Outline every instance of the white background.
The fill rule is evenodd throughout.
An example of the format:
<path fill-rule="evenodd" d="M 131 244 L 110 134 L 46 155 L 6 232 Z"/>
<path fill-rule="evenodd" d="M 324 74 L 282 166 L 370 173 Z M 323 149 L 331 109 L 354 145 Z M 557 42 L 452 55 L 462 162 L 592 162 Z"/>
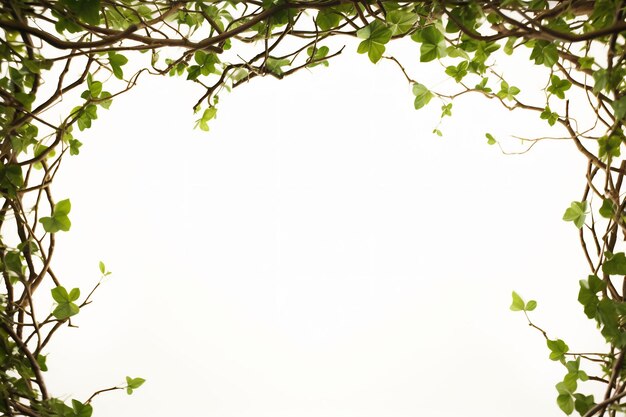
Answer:
<path fill-rule="evenodd" d="M 519 149 L 519 142 L 505 135 L 545 133 L 547 125 L 475 97 L 463 97 L 443 125 L 444 138 L 433 136 L 441 104 L 435 100 L 426 110 L 414 111 L 410 86 L 390 60 L 372 66 L 365 57 L 347 51 L 326 69 L 318 67 L 281 81 L 262 78 L 223 96 L 209 134 L 193 130 L 192 105 L 202 92 L 180 79 L 144 79 L 135 90 L 116 100 L 90 131 L 75 135 L 84 143 L 80 156 L 67 159 L 57 182 L 56 199 L 71 198 L 73 228 L 57 240 L 56 269 L 67 287 L 79 286 L 85 294 L 98 280 L 98 260 L 103 260 L 112 272 L 89 305 L 73 320 L 79 329 L 62 329 L 49 350 L 50 388 L 53 394 L 84 400 L 96 389 L 123 384 L 125 375 L 146 377 L 147 383 L 130 397 L 120 390 L 94 399 L 95 417 L 168 416 L 271 417 L 559 416 L 554 385 L 564 374 L 561 364 L 550 361 L 543 337 L 528 327 L 522 314 L 509 311 L 511 290 L 540 303 L 532 318 L 554 338 L 563 338 L 574 351 L 587 351 L 599 345 L 592 322 L 588 322 L 576 300 L 579 280 L 587 275 L 575 227 L 560 220 L 572 200 L 579 200 L 584 184 L 585 162 L 570 142 L 542 142 L 523 156 L 505 156 L 497 146 L 487 146 L 484 134 L 491 131 L 506 149 Z M 398 45 L 412 76 L 430 87 L 452 86 L 438 66 L 416 65 L 416 46 Z M 510 65 L 507 72 L 519 84 L 533 81 L 533 68 L 526 59 Z"/>

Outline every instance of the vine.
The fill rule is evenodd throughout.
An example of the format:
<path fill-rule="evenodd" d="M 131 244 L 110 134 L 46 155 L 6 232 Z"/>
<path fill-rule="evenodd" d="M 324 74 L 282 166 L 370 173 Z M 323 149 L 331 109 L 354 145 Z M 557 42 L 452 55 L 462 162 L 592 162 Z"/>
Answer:
<path fill-rule="evenodd" d="M 87 130 L 119 95 L 131 91 L 141 76 L 183 76 L 204 91 L 192 102 L 197 128 L 206 131 L 217 113 L 219 95 L 261 76 L 281 79 L 305 68 L 328 65 L 344 48 L 333 49 L 329 40 L 343 36 L 359 38 L 358 52 L 375 64 L 384 58 L 394 62 L 412 88 L 416 110 L 436 99 L 442 101 L 441 118 L 452 115 L 454 99 L 465 94 L 480 94 L 512 111 L 529 111 L 572 143 L 588 161 L 582 195 L 565 210 L 563 219 L 574 224 L 589 271 L 580 284 L 579 300 L 587 317 L 595 321 L 607 347 L 603 353 L 573 353 L 565 342 L 532 322 L 529 314 L 538 306 L 513 292 L 512 310 L 524 312 L 529 324 L 545 337 L 550 359 L 562 363 L 566 375 L 556 386 L 557 405 L 568 415 L 575 411 L 585 417 L 625 413 L 626 375 L 624 364 L 626 341 L 626 257 L 623 244 L 626 234 L 626 200 L 623 188 L 626 163 L 621 154 L 626 114 L 626 2 L 615 0 L 524 1 L 520 0 L 480 1 L 282 0 L 200 1 L 80 0 L 39 1 L 7 0 L 0 3 L 0 192 L 3 202 L 0 211 L 0 256 L 3 286 L 0 296 L 0 413 L 9 416 L 91 416 L 91 399 L 105 392 L 123 389 L 130 394 L 145 381 L 127 376 L 125 384 L 98 390 L 84 401 L 73 399 L 68 403 L 52 395 L 45 382 L 47 345 L 57 332 L 90 304 L 99 282 L 84 296 L 79 288 L 66 289 L 54 271 L 55 235 L 71 230 L 71 200 L 55 200 L 52 185 L 64 158 L 78 155 Z M 416 80 L 395 57 L 385 55 L 388 42 L 408 37 L 417 45 L 420 62 L 439 61 L 456 89 L 453 93 L 437 92 L 426 80 Z M 527 55 L 531 64 L 548 68 L 542 100 L 530 99 L 494 66 L 498 53 Z M 604 389 L 599 399 L 579 388 L 579 381 L 592 381 Z M 55 306 L 49 313 L 34 294 L 51 287 L 49 299 Z M 492 133 L 485 132 L 488 144 L 500 143 Z M 99 264 L 102 280 L 110 274 L 103 263 Z M 526 139 L 530 147 L 545 138 Z"/>

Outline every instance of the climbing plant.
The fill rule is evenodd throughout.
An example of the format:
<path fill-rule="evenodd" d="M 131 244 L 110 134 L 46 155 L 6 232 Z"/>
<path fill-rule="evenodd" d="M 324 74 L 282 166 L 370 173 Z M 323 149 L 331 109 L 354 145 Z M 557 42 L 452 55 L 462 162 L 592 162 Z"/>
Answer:
<path fill-rule="evenodd" d="M 624 414 L 626 407 L 626 260 L 624 240 L 626 233 L 626 200 L 623 189 L 626 163 L 621 154 L 626 114 L 626 2 L 615 0 L 586 1 L 502 0 L 498 1 L 274 0 L 158 1 L 134 0 L 3 0 L 0 5 L 0 195 L 0 255 L 2 278 L 0 297 L 0 414 L 10 416 L 91 416 L 93 397 L 109 391 L 126 390 L 129 395 L 143 384 L 143 378 L 127 377 L 124 384 L 102 389 L 95 388 L 91 398 L 63 400 L 54 396 L 45 383 L 47 345 L 62 326 L 70 326 L 82 309 L 88 307 L 99 284 L 89 289 L 65 288 L 52 263 L 57 234 L 71 230 L 71 203 L 67 196 L 57 202 L 53 193 L 54 179 L 64 159 L 78 155 L 83 141 L 89 140 L 89 129 L 120 95 L 129 92 L 142 76 L 182 77 L 200 87 L 203 93 L 191 100 L 190 107 L 197 114 L 196 127 L 207 132 L 218 111 L 219 95 L 264 75 L 280 79 L 305 68 L 322 67 L 344 50 L 330 40 L 348 36 L 359 39 L 356 51 L 375 64 L 383 59 L 391 60 L 412 87 L 414 109 L 438 103 L 442 118 L 452 115 L 454 99 L 465 94 L 477 94 L 498 102 L 508 110 L 529 112 L 544 122 L 548 130 L 577 148 L 588 161 L 586 172 L 581 174 L 583 192 L 564 211 L 563 220 L 571 222 L 589 269 L 581 272 L 578 300 L 586 316 L 595 322 L 607 346 L 603 352 L 581 353 L 530 319 L 537 302 L 513 293 L 512 310 L 523 312 L 531 325 L 545 337 L 548 359 L 562 363 L 564 376 L 555 388 L 556 405 L 568 415 L 576 412 L 584 417 Z M 417 79 L 406 71 L 401 61 L 386 53 L 387 44 L 402 37 L 412 40 L 419 62 L 439 61 L 455 92 L 435 91 L 428 80 Z M 546 79 L 540 96 L 521 89 L 495 66 L 502 54 L 523 56 L 530 66 L 545 67 Z M 485 128 L 486 143 L 496 146 L 500 141 Z M 581 380 L 597 384 L 596 388 L 581 389 Z M 101 279 L 108 279 L 109 271 L 100 263 Z M 547 138 L 526 138 L 529 147 Z"/>

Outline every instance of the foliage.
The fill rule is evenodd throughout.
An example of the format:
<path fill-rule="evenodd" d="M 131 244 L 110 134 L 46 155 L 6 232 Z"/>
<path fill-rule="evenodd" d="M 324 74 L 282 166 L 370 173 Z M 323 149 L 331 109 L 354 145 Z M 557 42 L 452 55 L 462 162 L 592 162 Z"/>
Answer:
<path fill-rule="evenodd" d="M 584 417 L 625 412 L 626 388 L 624 361 L 626 342 L 626 257 L 623 246 L 626 200 L 622 189 L 626 163 L 621 157 L 626 111 L 626 39 L 625 2 L 614 0 L 573 0 L 557 2 L 538 0 L 458 1 L 290 0 L 193 1 L 83 0 L 36 1 L 6 0 L 0 6 L 0 130 L 0 191 L 3 201 L 0 211 L 0 257 L 4 287 L 0 296 L 0 414 L 10 416 L 91 416 L 91 400 L 101 393 L 125 388 L 129 394 L 142 385 L 144 379 L 127 377 L 125 385 L 97 390 L 89 399 L 66 402 L 50 394 L 45 383 L 45 348 L 58 329 L 72 322 L 89 303 L 100 282 L 83 298 L 79 288 L 67 290 L 53 271 L 52 257 L 56 234 L 71 230 L 69 198 L 55 203 L 51 186 L 64 157 L 78 155 L 86 134 L 103 109 L 110 109 L 115 98 L 133 88 L 139 78 L 151 75 L 183 77 L 204 90 L 192 107 L 199 115 L 195 126 L 206 131 L 216 116 L 219 94 L 264 75 L 280 79 L 307 67 L 324 66 L 343 49 L 333 50 L 328 40 L 342 36 L 360 39 L 356 51 L 375 63 L 387 58 L 395 63 L 411 85 L 416 110 L 440 101 L 442 118 L 452 114 L 452 101 L 463 94 L 478 94 L 511 110 L 531 112 L 575 145 L 588 162 L 583 194 L 566 209 L 562 219 L 573 223 L 589 268 L 588 278 L 580 281 L 579 302 L 606 342 L 606 351 L 592 354 L 575 353 L 562 339 L 548 337 L 548 333 L 531 322 L 528 314 L 538 306 L 534 300 L 526 302 L 515 292 L 511 309 L 525 314 L 529 324 L 545 336 L 550 359 L 563 364 L 564 379 L 556 384 L 556 403 L 567 415 L 576 412 Z M 413 40 L 421 62 L 439 61 L 456 90 L 452 95 L 434 90 L 427 80 L 414 80 L 395 57 L 386 55 L 388 43 L 401 37 Z M 501 53 L 528 56 L 529 64 L 547 69 L 543 98 L 535 101 L 493 66 Z M 50 312 L 34 306 L 33 295 L 45 280 L 51 285 Z M 596 398 L 580 385 L 585 380 L 605 387 L 603 396 Z M 61 115 L 50 111 L 62 99 L 75 107 Z M 491 133 L 485 133 L 488 145 L 500 144 Z M 100 262 L 101 279 L 111 274 Z M 526 139 L 532 146 L 544 138 Z"/>

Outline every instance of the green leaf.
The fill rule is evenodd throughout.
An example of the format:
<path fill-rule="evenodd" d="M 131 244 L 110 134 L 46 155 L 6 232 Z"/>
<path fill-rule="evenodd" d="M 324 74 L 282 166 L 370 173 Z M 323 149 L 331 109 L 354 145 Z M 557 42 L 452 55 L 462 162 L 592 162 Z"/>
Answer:
<path fill-rule="evenodd" d="M 101 106 L 106 109 L 109 109 L 112 103 L 112 99 L 108 99 L 111 97 L 111 93 L 104 91 L 100 94 L 100 97 L 97 103 Z"/>
<path fill-rule="evenodd" d="M 626 116 L 626 96 L 625 96 L 611 102 L 611 105 L 614 110 L 616 119 L 620 120 L 624 119 L 624 116 Z"/>
<path fill-rule="evenodd" d="M 485 78 L 482 78 L 481 82 L 474 87 L 477 90 L 482 91 L 488 93 L 489 93 L 493 90 L 491 88 L 487 87 L 487 84 L 489 80 L 487 77 L 483 77 Z"/>
<path fill-rule="evenodd" d="M 212 119 L 214 118 L 217 113 L 217 107 L 208 107 L 210 108 L 206 109 L 202 115 L 202 120 L 207 121 L 207 122 Z"/>
<path fill-rule="evenodd" d="M 556 16 L 552 19 L 548 20 L 546 26 L 554 30 L 562 33 L 566 33 L 571 32 L 571 28 L 569 23 L 561 16 L 557 17 Z M 540 1 L 547 6 L 544 8 L 547 9 L 548 1 L 546 0 L 534 0 L 534 2 Z M 557 46 L 560 45 L 557 41 Z"/>
<path fill-rule="evenodd" d="M 454 79 L 458 83 L 462 81 L 462 80 L 468 73 L 469 61 L 462 61 L 456 66 L 449 66 L 446 68 L 445 73 Z"/>
<path fill-rule="evenodd" d="M 622 252 L 611 255 L 602 265 L 602 271 L 609 275 L 626 275 L 626 255 Z"/>
<path fill-rule="evenodd" d="M 329 66 L 328 61 L 323 59 L 323 58 L 327 56 L 330 50 L 327 46 L 323 46 L 316 48 L 312 47 L 307 48 L 307 53 L 311 60 L 313 62 L 306 66 L 313 67 L 320 65 Z"/>
<path fill-rule="evenodd" d="M 93 104 L 88 104 L 84 109 L 83 117 L 84 116 L 88 118 L 88 119 L 93 120 L 97 119 L 97 106 Z"/>
<path fill-rule="evenodd" d="M 421 42 L 420 53 L 420 62 L 428 62 L 440 58 L 445 57 L 447 53 L 445 40 L 444 36 L 435 25 L 431 25 L 412 35 L 412 39 L 417 42 Z"/>
<path fill-rule="evenodd" d="M 470 58 L 469 54 L 462 49 L 458 47 L 451 45 L 446 47 L 446 55 L 452 58 L 462 58 L 466 60 L 469 60 Z"/>
<path fill-rule="evenodd" d="M 232 81 L 236 83 L 237 82 L 246 78 L 250 75 L 247 69 L 243 68 L 239 68 L 238 70 L 233 73 L 231 77 Z"/>
<path fill-rule="evenodd" d="M 593 12 L 590 17 L 593 25 L 594 29 L 598 29 L 606 27 L 613 24 L 613 20 L 616 12 L 616 1 L 612 0 L 598 0 L 593 2 L 594 6 Z"/>
<path fill-rule="evenodd" d="M 216 62 L 216 58 L 215 54 L 211 53 L 207 53 L 203 51 L 199 50 L 194 53 L 194 60 L 200 67 L 207 65 L 213 65 L 218 62 L 220 61 L 218 59 Z"/>
<path fill-rule="evenodd" d="M 49 233 L 55 233 L 59 231 L 69 231 L 71 226 L 71 222 L 68 216 L 71 209 L 71 205 L 69 199 L 61 201 L 57 203 L 53 210 L 51 217 L 42 217 L 39 221 L 43 226 L 45 231 Z"/>
<path fill-rule="evenodd" d="M 89 404 L 83 404 L 82 402 L 73 399 L 72 402 L 72 407 L 74 412 L 74 416 L 72 417 L 91 417 L 91 416 L 93 412 L 92 406 Z"/>
<path fill-rule="evenodd" d="M 69 142 L 70 155 L 78 155 L 80 152 L 80 147 L 83 145 L 82 142 L 81 142 L 76 139 L 71 139 Z"/>
<path fill-rule="evenodd" d="M 479 15 L 476 7 L 466 7 L 466 4 L 461 5 L 460 3 L 455 3 L 459 5 L 451 9 L 450 12 L 451 17 L 448 21 L 445 29 L 447 33 L 457 33 L 461 31 L 459 24 L 464 27 L 474 30 L 479 25 L 478 21 Z"/>
<path fill-rule="evenodd" d="M 72 289 L 69 294 L 65 288 L 61 286 L 59 286 L 52 289 L 51 292 L 53 298 L 58 304 L 52 313 L 58 320 L 63 320 L 72 316 L 79 312 L 79 307 L 72 302 L 75 301 L 80 297 L 80 290 L 77 288 Z"/>
<path fill-rule="evenodd" d="M 106 267 L 104 263 L 101 261 L 99 261 L 99 269 L 101 273 L 102 274 L 104 275 L 106 271 Z"/>
<path fill-rule="evenodd" d="M 568 369 L 568 373 L 572 374 L 576 374 L 579 370 L 580 364 L 580 357 L 577 358 L 577 359 L 573 361 L 569 361 L 565 363 L 566 368 Z"/>
<path fill-rule="evenodd" d="M 569 394 L 562 394 L 558 395 L 557 399 L 557 403 L 559 407 L 562 411 L 568 415 L 572 414 L 574 410 L 574 399 L 572 395 L 568 393 Z"/>
<path fill-rule="evenodd" d="M 508 38 L 506 43 L 503 49 L 503 52 L 508 55 L 512 55 L 513 54 L 515 42 L 519 39 L 511 36 L 510 38 Z"/>
<path fill-rule="evenodd" d="M 574 201 L 571 205 L 565 212 L 563 216 L 563 221 L 572 221 L 579 230 L 584 224 L 585 219 L 587 211 L 587 201 L 578 202 Z"/>
<path fill-rule="evenodd" d="M 65 5 L 68 9 L 77 15 L 80 19 L 89 24 L 94 25 L 98 25 L 100 22 L 100 0 L 62 0 L 61 4 Z"/>
<path fill-rule="evenodd" d="M 44 60 L 30 60 L 26 59 L 21 62 L 27 70 L 35 74 L 40 74 L 42 69 L 50 69 L 52 65 L 52 61 Z"/>
<path fill-rule="evenodd" d="M 145 381 L 145 379 L 141 378 L 131 378 L 127 376 L 126 379 L 127 385 L 132 388 L 135 389 L 139 388 Z"/>
<path fill-rule="evenodd" d="M 278 76 L 283 76 L 284 72 L 282 68 L 284 66 L 290 65 L 291 61 L 288 59 L 277 59 L 270 57 L 266 61 L 265 65 L 268 71 Z"/>
<path fill-rule="evenodd" d="M 604 136 L 598 139 L 598 147 L 599 145 L 598 156 L 603 160 L 615 157 L 619 157 L 621 153 L 621 149 L 622 139 L 619 135 L 613 135 L 609 136 Z"/>
<path fill-rule="evenodd" d="M 203 51 L 196 51 L 194 54 L 194 61 L 198 64 L 199 70 L 201 74 L 206 76 L 210 74 L 219 72 L 216 68 L 216 64 L 221 62 L 217 55 L 213 53 L 207 53 Z M 194 66 L 188 68 L 190 70 Z"/>
<path fill-rule="evenodd" d="M 531 53 L 530 59 L 535 61 L 535 64 L 540 65 L 542 64 L 548 67 L 552 67 L 558 60 L 559 56 L 557 47 L 555 43 L 541 40 L 536 42 Z"/>
<path fill-rule="evenodd" d="M 53 211 L 54 215 L 68 215 L 71 209 L 71 203 L 69 199 L 64 199 L 66 200 L 59 201 L 55 206 Z"/>
<path fill-rule="evenodd" d="M 601 332 L 604 337 L 605 337 L 606 341 L 612 344 L 623 346 L 624 342 L 624 333 L 622 332 L 620 323 L 622 315 L 618 308 L 623 309 L 623 305 L 613 300 L 606 298 L 602 298 L 597 304 L 597 309 L 595 317 L 597 321 L 603 325 Z"/>
<path fill-rule="evenodd" d="M 315 21 L 319 28 L 323 31 L 327 31 L 338 26 L 342 19 L 342 15 L 337 12 L 331 8 L 320 10 L 317 15 Z"/>
<path fill-rule="evenodd" d="M 550 107 L 548 106 L 544 109 L 540 115 L 541 120 L 547 120 L 550 126 L 552 126 L 558 121 L 559 117 L 560 116 L 556 113 L 551 111 Z"/>
<path fill-rule="evenodd" d="M 565 342 L 561 339 L 553 340 L 547 340 L 547 345 L 551 352 L 549 356 L 551 360 L 556 361 L 560 361 L 564 359 L 565 355 L 569 350 L 569 348 Z"/>
<path fill-rule="evenodd" d="M 413 93 L 415 96 L 414 106 L 416 110 L 421 108 L 427 105 L 433 97 L 433 93 L 429 90 L 424 85 L 416 82 L 413 86 Z"/>
<path fill-rule="evenodd" d="M 537 303 L 535 300 L 531 300 L 527 302 L 525 308 L 524 306 L 524 310 L 528 311 L 532 311 L 537 307 Z"/>
<path fill-rule="evenodd" d="M 55 417 L 74 417 L 74 413 L 73 409 L 69 407 L 61 400 L 53 397 L 50 401 L 51 408 L 54 412 L 52 415 Z"/>
<path fill-rule="evenodd" d="M 595 404 L 594 395 L 588 395 L 586 396 L 582 394 L 578 393 L 574 394 L 575 402 L 575 408 L 578 413 L 582 416 L 586 414 Z"/>
<path fill-rule="evenodd" d="M 564 364 L 568 370 L 568 374 L 564 377 L 564 382 L 570 389 L 572 393 L 577 389 L 577 380 L 586 381 L 589 379 L 588 375 L 582 370 L 580 370 L 580 362 L 581 358 L 580 356 L 574 361 L 569 361 Z"/>
<path fill-rule="evenodd" d="M 78 288 L 73 288 L 68 295 L 69 297 L 68 301 L 77 301 L 80 296 L 80 289 Z"/>
<path fill-rule="evenodd" d="M 381 59 L 385 49 L 385 44 L 388 43 L 392 36 L 392 31 L 383 23 L 377 20 L 376 20 L 357 31 L 356 36 L 364 40 L 358 45 L 357 52 L 361 54 L 367 53 L 369 58 L 372 63 L 376 63 Z"/>
<path fill-rule="evenodd" d="M 39 220 L 43 226 L 45 231 L 49 233 L 55 233 L 59 231 L 69 231 L 71 227 L 71 223 L 68 217 L 43 217 Z"/>
<path fill-rule="evenodd" d="M 485 136 L 486 136 L 488 145 L 495 145 L 497 142 L 493 135 L 490 133 L 486 133 Z"/>
<path fill-rule="evenodd" d="M 21 253 L 26 254 L 28 253 L 33 254 L 38 253 L 39 249 L 36 243 L 31 239 L 23 241 L 19 244 L 18 244 L 17 248 Z"/>
<path fill-rule="evenodd" d="M 52 313 L 57 319 L 62 320 L 66 319 L 78 313 L 79 311 L 79 307 L 73 303 L 80 295 L 79 289 L 75 288 L 68 294 L 67 290 L 62 286 L 58 286 L 51 290 L 52 297 L 58 304 Z"/>
<path fill-rule="evenodd" d="M 599 214 L 603 217 L 608 219 L 612 219 L 613 218 L 615 213 L 616 207 L 612 200 L 608 199 L 603 199 L 603 201 L 602 205 L 599 210 Z"/>
<path fill-rule="evenodd" d="M 584 70 L 585 69 L 592 69 L 593 64 L 595 63 L 595 59 L 592 57 L 580 57 L 578 60 L 580 67 L 580 69 Z"/>
<path fill-rule="evenodd" d="M 608 88 L 609 81 L 608 72 L 604 69 L 600 69 L 593 72 L 592 76 L 594 80 L 593 91 L 596 94 Z"/>
<path fill-rule="evenodd" d="M 557 389 L 561 394 L 566 392 L 571 394 L 575 392 L 577 388 L 577 381 L 578 377 L 577 372 L 573 373 L 569 373 L 564 376 L 563 383 L 557 384 Z"/>
<path fill-rule="evenodd" d="M 17 191 L 19 188 L 23 186 L 24 182 L 22 170 L 19 165 L 4 165 L 0 161 L 0 185 L 8 191 L 13 192 Z"/>
<path fill-rule="evenodd" d="M 30 110 L 32 106 L 32 103 L 35 101 L 36 97 L 34 94 L 29 94 L 22 92 L 16 92 L 18 93 L 14 93 L 14 98 L 20 103 L 28 110 Z"/>
<path fill-rule="evenodd" d="M 525 308 L 525 303 L 523 299 L 514 291 L 512 293 L 512 303 L 510 307 L 510 310 L 515 311 L 523 311 Z"/>
<path fill-rule="evenodd" d="M 586 316 L 591 319 L 597 318 L 599 303 L 600 300 L 596 294 L 604 289 L 606 285 L 601 279 L 594 275 L 590 275 L 587 280 L 579 280 L 580 288 L 578 296 L 578 300 L 584 307 L 584 311 Z"/>
<path fill-rule="evenodd" d="M 515 95 L 517 95 L 520 91 L 520 89 L 514 86 L 509 86 L 508 82 L 502 81 L 501 83 L 500 90 L 496 95 L 500 98 L 504 100 L 505 99 L 511 100 L 511 101 L 515 100 Z"/>
<path fill-rule="evenodd" d="M 568 384 L 565 380 L 556 384 L 556 388 L 559 394 L 572 394 L 573 392 L 576 388 L 576 383 L 572 388 L 571 383 L 571 379 L 570 379 Z"/>
<path fill-rule="evenodd" d="M 101 94 L 103 85 L 102 82 L 97 81 L 93 81 L 93 82 L 88 81 L 88 87 L 91 97 L 96 98 Z"/>
<path fill-rule="evenodd" d="M 142 386 L 145 381 L 145 379 L 141 378 L 132 378 L 127 376 L 126 379 L 127 387 L 127 394 L 130 395 L 132 394 L 134 390 Z"/>
<path fill-rule="evenodd" d="M 59 286 L 52 289 L 51 292 L 53 299 L 58 303 L 62 303 L 71 302 L 70 297 L 66 289 L 62 286 Z"/>
<path fill-rule="evenodd" d="M 477 64 L 483 67 L 486 61 L 493 52 L 497 51 L 500 47 L 499 43 L 493 42 L 489 42 L 481 41 L 476 43 L 476 49 L 474 59 L 475 64 Z"/>
<path fill-rule="evenodd" d="M 217 108 L 215 107 L 208 107 L 203 113 L 202 117 L 196 121 L 196 123 L 195 128 L 199 127 L 201 130 L 205 131 L 209 131 L 209 127 L 208 122 L 215 117 L 217 112 Z"/>
<path fill-rule="evenodd" d="M 23 274 L 24 266 L 22 262 L 23 258 L 20 252 L 14 251 L 10 251 L 5 254 L 3 270 L 9 273 L 13 273 L 9 275 L 20 276 Z"/>
<path fill-rule="evenodd" d="M 121 67 L 127 63 L 128 59 L 124 55 L 113 52 L 109 52 L 108 55 L 109 59 L 109 63 L 111 67 L 112 71 L 116 78 L 123 79 L 123 71 Z"/>
<path fill-rule="evenodd" d="M 446 116 L 452 116 L 452 111 L 451 113 L 453 103 L 449 103 L 444 105 L 441 107 L 442 112 L 441 117 L 442 118 Z"/>
<path fill-rule="evenodd" d="M 188 76 L 187 75 L 187 80 L 194 80 L 198 78 L 201 74 L 202 73 L 202 69 L 200 66 L 196 65 L 192 65 L 187 68 Z"/>
<path fill-rule="evenodd" d="M 47 357 L 46 355 L 39 354 L 37 357 L 37 362 L 39 367 L 41 371 L 45 372 L 48 371 L 48 368 L 46 363 Z"/>
<path fill-rule="evenodd" d="M 414 24 L 418 21 L 418 15 L 415 13 L 402 10 L 398 9 L 399 10 L 394 10 L 388 13 L 386 19 L 393 36 L 405 33 L 412 29 Z"/>
<path fill-rule="evenodd" d="M 563 99 L 565 98 L 565 92 L 571 88 L 572 84 L 569 80 L 561 79 L 557 75 L 552 75 L 550 80 L 552 84 L 546 89 L 551 93 L 557 96 L 558 98 Z"/>

